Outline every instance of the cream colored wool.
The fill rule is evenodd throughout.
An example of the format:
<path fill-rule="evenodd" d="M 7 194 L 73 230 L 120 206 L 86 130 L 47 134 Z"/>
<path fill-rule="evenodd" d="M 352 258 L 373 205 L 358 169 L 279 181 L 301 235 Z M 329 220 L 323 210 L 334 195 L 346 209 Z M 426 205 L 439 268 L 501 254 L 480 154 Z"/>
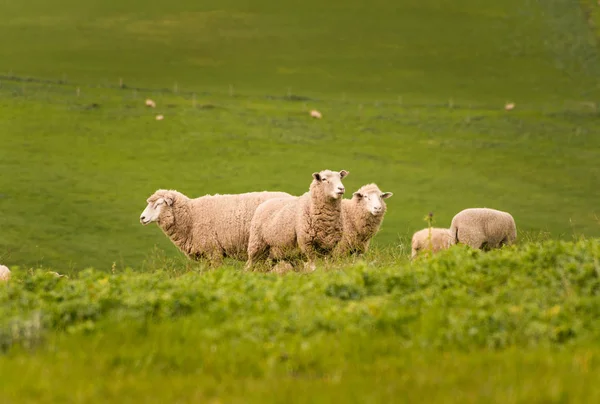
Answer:
<path fill-rule="evenodd" d="M 335 250 L 335 256 L 341 256 L 352 254 L 361 254 L 367 251 L 371 240 L 379 230 L 385 215 L 387 208 L 384 200 L 392 196 L 391 192 L 382 192 L 376 184 L 368 184 L 363 186 L 353 194 L 353 197 L 342 201 L 342 211 L 343 235 Z"/>
<path fill-rule="evenodd" d="M 473 248 L 482 249 L 486 249 L 499 248 L 504 245 L 510 245 L 516 240 L 517 234 L 516 225 L 514 219 L 509 213 L 487 208 L 470 208 L 462 211 L 455 215 L 451 224 L 450 230 L 456 242 L 466 244 Z"/>
<path fill-rule="evenodd" d="M 447 249 L 455 242 L 452 234 L 450 230 L 445 228 L 431 228 L 431 234 L 429 228 L 425 228 L 414 233 L 412 237 L 411 246 L 411 259 L 414 259 L 422 250 L 430 250 L 433 254 L 443 249 Z"/>
<path fill-rule="evenodd" d="M 249 269 L 255 262 L 269 258 L 277 260 L 283 260 L 298 257 L 306 258 L 309 269 L 314 269 L 314 261 L 317 256 L 325 256 L 330 254 L 342 237 L 342 229 L 341 208 L 342 196 L 345 190 L 341 181 L 348 173 L 344 170 L 337 172 L 325 170 L 318 173 L 313 173 L 313 180 L 310 185 L 308 192 L 299 197 L 273 199 L 265 202 L 257 208 L 251 223 L 247 265 Z"/>
<path fill-rule="evenodd" d="M 190 258 L 194 259 L 207 258 L 212 265 L 221 265 L 223 257 L 230 257 L 240 260 L 246 260 L 249 235 L 250 223 L 255 210 L 263 202 L 272 198 L 292 196 L 283 192 L 254 192 L 241 194 L 221 195 L 208 195 L 193 199 L 189 198 L 183 194 L 174 190 L 158 190 L 147 199 L 148 206 L 139 219 L 144 225 L 156 221 L 158 225 L 177 247 Z"/>
<path fill-rule="evenodd" d="M 0 265 L 0 281 L 6 281 L 10 280 L 11 276 L 11 272 L 8 267 L 4 266 L 5 265 Z"/>

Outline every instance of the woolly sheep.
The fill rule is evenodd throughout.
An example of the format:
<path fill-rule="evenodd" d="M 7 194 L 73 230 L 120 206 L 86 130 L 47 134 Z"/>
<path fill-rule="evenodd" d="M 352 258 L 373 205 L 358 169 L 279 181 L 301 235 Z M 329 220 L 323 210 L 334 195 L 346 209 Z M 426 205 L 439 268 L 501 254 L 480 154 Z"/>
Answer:
<path fill-rule="evenodd" d="M 452 220 L 450 230 L 453 237 L 456 242 L 466 244 L 473 248 L 482 249 L 490 249 L 512 244 L 516 240 L 517 232 L 515 222 L 513 218 L 509 213 L 487 208 L 470 208 L 462 211 L 455 215 Z"/>
<path fill-rule="evenodd" d="M 11 276 L 11 272 L 8 267 L 4 266 L 5 265 L 0 265 L 0 281 L 6 281 L 10 280 Z"/>
<path fill-rule="evenodd" d="M 345 170 L 337 171 L 325 170 L 314 174 L 308 192 L 299 197 L 283 198 L 272 199 L 261 204 L 256 210 L 250 226 L 250 238 L 248 246 L 248 259 L 246 267 L 250 268 L 258 260 L 270 258 L 277 260 L 284 260 L 299 256 L 307 259 L 307 265 L 310 270 L 314 270 L 315 266 L 314 261 L 318 254 L 325 255 L 331 254 L 342 236 L 341 202 L 345 189 L 341 180 L 350 173 Z"/>
<path fill-rule="evenodd" d="M 342 200 L 342 211 L 343 233 L 342 239 L 338 244 L 335 251 L 335 256 L 341 256 L 354 253 L 361 254 L 367 251 L 369 246 L 370 241 L 378 231 L 380 227 L 387 209 L 384 199 L 390 198 L 394 193 L 388 192 L 382 192 L 376 184 L 368 184 L 363 186 L 353 194 L 351 199 Z"/>
<path fill-rule="evenodd" d="M 450 230 L 445 228 L 431 228 L 431 234 L 429 228 L 425 228 L 414 233 L 412 237 L 411 246 L 412 251 L 411 254 L 411 259 L 414 259 L 419 253 L 419 251 L 426 250 L 430 250 L 434 253 L 447 248 L 454 244 L 454 239 Z"/>
<path fill-rule="evenodd" d="M 240 260 L 246 260 L 250 223 L 255 210 L 263 202 L 272 198 L 292 196 L 283 192 L 253 192 L 241 194 L 221 195 L 208 195 L 192 199 L 177 191 L 160 189 L 147 199 L 147 206 L 140 216 L 140 222 L 144 225 L 155 222 L 179 249 L 192 259 L 207 258 L 213 266 L 221 264 L 224 257 L 230 257 Z"/>

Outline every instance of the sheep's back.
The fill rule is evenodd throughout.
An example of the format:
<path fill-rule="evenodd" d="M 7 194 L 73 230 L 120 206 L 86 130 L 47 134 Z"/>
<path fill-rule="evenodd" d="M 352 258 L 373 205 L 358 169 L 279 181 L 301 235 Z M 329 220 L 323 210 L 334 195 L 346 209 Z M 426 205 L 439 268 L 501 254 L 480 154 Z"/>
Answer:
<path fill-rule="evenodd" d="M 217 195 L 207 195 L 193 200 L 194 221 L 196 231 L 201 233 L 197 237 L 209 238 L 222 249 L 225 255 L 240 259 L 246 259 L 251 220 L 258 206 L 269 199 L 292 196 L 283 192 L 268 192 L 264 191 L 239 194 Z"/>
<path fill-rule="evenodd" d="M 257 208 L 252 221 L 252 230 L 260 233 L 261 238 L 270 246 L 291 246 L 295 244 L 296 234 L 295 228 L 296 218 L 298 213 L 299 197 L 289 196 L 288 197 L 276 198 L 268 200 L 263 203 Z"/>
<path fill-rule="evenodd" d="M 454 229 L 458 228 L 469 229 L 475 229 L 483 233 L 489 238 L 493 239 L 498 238 L 500 239 L 511 232 L 514 227 L 514 220 L 509 213 L 489 208 L 470 208 L 460 212 L 453 218 L 451 227 Z"/>
<path fill-rule="evenodd" d="M 449 229 L 439 228 L 431 228 L 431 241 L 434 251 L 437 251 L 443 248 L 447 248 L 448 246 L 452 244 L 452 237 L 451 233 Z M 425 228 L 417 232 L 413 235 L 411 244 L 413 249 L 422 248 L 428 248 L 429 228 Z"/>

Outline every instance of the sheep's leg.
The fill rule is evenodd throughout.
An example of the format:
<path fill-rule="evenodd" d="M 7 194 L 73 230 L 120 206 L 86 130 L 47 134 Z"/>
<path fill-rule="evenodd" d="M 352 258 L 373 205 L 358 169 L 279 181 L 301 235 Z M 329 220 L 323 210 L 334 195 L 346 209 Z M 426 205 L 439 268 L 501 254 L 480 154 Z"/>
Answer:
<path fill-rule="evenodd" d="M 304 268 L 309 271 L 311 272 L 316 270 L 316 263 L 315 265 L 316 255 L 314 249 L 310 248 L 305 253 L 307 257 L 307 262 L 305 262 Z"/>
<path fill-rule="evenodd" d="M 279 261 L 273 266 L 272 271 L 279 274 L 285 274 L 283 273 L 294 271 L 294 268 L 291 263 L 285 260 L 280 260 L 282 261 Z"/>
<path fill-rule="evenodd" d="M 209 257 L 210 266 L 213 267 L 220 267 L 223 263 L 223 253 L 220 249 L 216 249 L 210 253 Z"/>
<path fill-rule="evenodd" d="M 509 234 L 501 241 L 500 245 L 503 246 L 505 245 L 508 246 L 512 245 L 515 241 L 516 237 L 511 234 Z"/>
<path fill-rule="evenodd" d="M 306 270 L 313 271 L 316 269 L 315 261 L 316 257 L 316 253 L 311 243 L 308 238 L 300 235 L 298 237 L 298 245 L 301 252 L 307 259 L 307 262 L 304 263 L 304 267 Z"/>
<path fill-rule="evenodd" d="M 345 248 L 343 247 L 341 243 L 338 243 L 338 244 L 334 249 L 331 255 L 335 258 L 341 258 L 347 254 L 347 252 Z"/>
<path fill-rule="evenodd" d="M 249 269 L 258 261 L 264 258 L 268 257 L 269 248 L 268 244 L 258 237 L 253 237 L 251 234 L 248 246 L 248 259 L 245 268 Z"/>
<path fill-rule="evenodd" d="M 309 259 L 309 261 L 307 262 L 305 262 L 304 266 L 305 270 L 312 272 L 316 270 L 316 265 L 314 261 L 314 260 Z"/>

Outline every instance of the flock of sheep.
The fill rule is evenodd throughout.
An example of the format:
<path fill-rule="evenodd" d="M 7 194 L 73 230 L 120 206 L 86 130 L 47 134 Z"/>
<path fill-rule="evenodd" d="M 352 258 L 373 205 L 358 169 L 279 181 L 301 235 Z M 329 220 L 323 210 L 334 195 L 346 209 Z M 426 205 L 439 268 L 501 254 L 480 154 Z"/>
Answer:
<path fill-rule="evenodd" d="M 300 260 L 309 270 L 314 270 L 316 257 L 342 257 L 366 252 L 372 239 L 379 230 L 387 208 L 384 200 L 392 196 L 392 192 L 382 192 L 376 184 L 367 184 L 354 192 L 351 199 L 343 199 L 345 188 L 341 180 L 349 174 L 346 170 L 338 171 L 325 170 L 314 173 L 308 192 L 300 196 L 293 196 L 284 192 L 256 192 L 228 195 L 208 195 L 192 199 L 174 190 L 158 190 L 147 199 L 147 206 L 140 216 L 140 222 L 144 225 L 155 222 L 178 248 L 191 259 L 208 259 L 211 265 L 220 266 L 224 257 L 247 261 L 246 268 L 251 268 L 258 262 L 266 262 L 279 271 L 287 270 Z M 511 244 L 516 240 L 517 233 L 514 218 L 508 213 L 486 208 L 464 209 L 453 217 L 450 229 L 426 228 L 415 233 L 411 243 L 413 259 L 422 251 L 436 252 L 461 242 L 477 249 L 489 249 Z M 0 264 L 0 281 L 9 281 L 10 270 Z"/>
<path fill-rule="evenodd" d="M 308 192 L 300 196 L 293 196 L 284 192 L 254 192 L 226 195 L 208 195 L 192 199 L 174 190 L 158 190 L 147 199 L 147 206 L 140 216 L 140 221 L 144 226 L 154 221 L 179 249 L 191 259 L 207 259 L 212 265 L 219 266 L 225 256 L 246 261 L 246 268 L 251 269 L 258 261 L 287 268 L 301 262 L 307 269 L 314 270 L 316 257 L 339 257 L 367 252 L 372 237 L 378 232 L 386 212 L 385 200 L 394 194 L 390 192 L 382 192 L 376 184 L 365 185 L 352 194 L 352 199 L 343 199 L 345 188 L 341 180 L 349 174 L 346 170 L 337 171 L 326 170 L 313 173 Z M 465 209 L 455 216 L 449 229 L 427 228 L 415 233 L 412 240 L 412 258 L 416 257 L 421 250 L 438 251 L 457 243 L 465 243 L 474 248 L 494 248 L 513 243 L 516 238 L 516 227 L 511 214 L 491 209 Z"/>

